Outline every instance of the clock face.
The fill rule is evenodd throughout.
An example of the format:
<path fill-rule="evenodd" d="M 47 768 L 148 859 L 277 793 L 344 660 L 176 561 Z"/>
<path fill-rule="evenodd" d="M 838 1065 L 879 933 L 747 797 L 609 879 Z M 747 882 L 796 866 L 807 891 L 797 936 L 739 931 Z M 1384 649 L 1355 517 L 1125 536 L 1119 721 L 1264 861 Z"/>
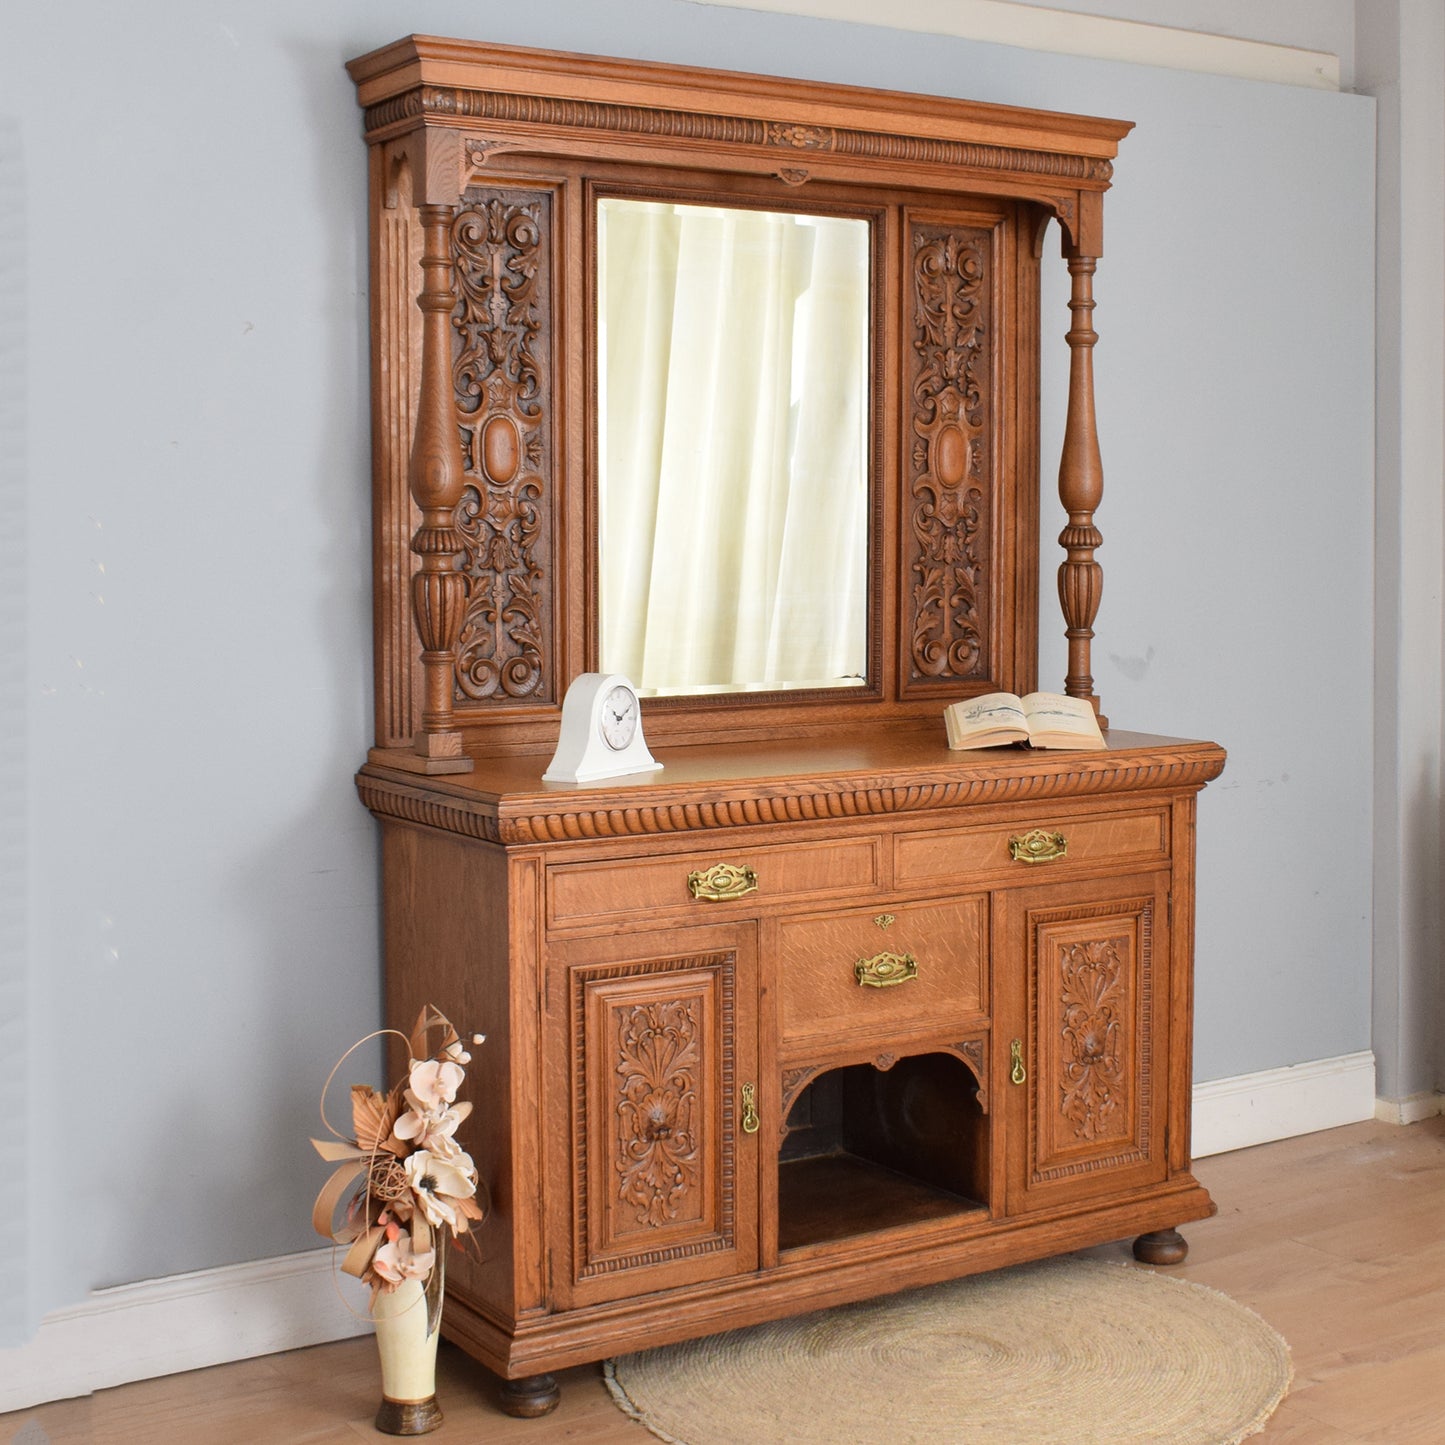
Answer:
<path fill-rule="evenodd" d="M 631 743 L 637 730 L 639 719 L 639 706 L 635 694 L 627 687 L 619 685 L 614 687 L 602 698 L 600 721 L 600 732 L 603 740 L 613 751 L 621 751 Z"/>

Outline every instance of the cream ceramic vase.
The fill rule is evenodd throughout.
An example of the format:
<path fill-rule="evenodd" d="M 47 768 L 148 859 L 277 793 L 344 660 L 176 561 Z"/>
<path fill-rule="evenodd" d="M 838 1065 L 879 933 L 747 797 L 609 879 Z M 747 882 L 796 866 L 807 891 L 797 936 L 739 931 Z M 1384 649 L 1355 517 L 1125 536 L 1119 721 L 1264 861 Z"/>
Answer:
<path fill-rule="evenodd" d="M 436 1400 L 435 1383 L 442 1289 L 442 1263 L 439 1249 L 437 1263 L 425 1287 L 415 1278 L 404 1282 L 394 1291 L 377 1295 L 372 1312 L 381 1367 L 383 1399 L 374 1421 L 378 1431 L 402 1436 L 427 1434 L 441 1425 L 443 1417 Z"/>

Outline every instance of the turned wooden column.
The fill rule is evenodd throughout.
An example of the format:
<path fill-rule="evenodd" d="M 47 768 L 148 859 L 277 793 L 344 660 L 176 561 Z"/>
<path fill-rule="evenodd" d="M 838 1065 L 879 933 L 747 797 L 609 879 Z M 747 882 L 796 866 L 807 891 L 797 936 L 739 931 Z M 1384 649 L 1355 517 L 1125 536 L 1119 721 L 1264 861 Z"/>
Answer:
<path fill-rule="evenodd" d="M 455 207 L 423 204 L 418 210 L 423 233 L 423 286 L 416 302 L 423 315 L 421 371 L 416 425 L 408 472 L 410 491 L 423 516 L 410 544 L 421 565 L 412 578 L 413 614 L 422 649 L 423 699 L 421 722 L 412 747 L 421 769 L 428 772 L 462 772 L 471 769 L 453 714 L 455 655 L 468 597 L 467 577 L 455 568 L 464 543 L 453 521 L 465 482 L 456 418 L 451 365 L 451 315 L 456 301 L 450 236 Z"/>
<path fill-rule="evenodd" d="M 1098 338 L 1092 324 L 1093 301 L 1092 284 L 1097 258 L 1069 253 L 1067 260 L 1072 282 L 1070 305 L 1073 324 L 1065 337 L 1071 349 L 1068 405 L 1059 476 L 1059 495 L 1069 519 L 1058 540 L 1067 554 L 1058 572 L 1058 587 L 1069 646 L 1065 694 L 1090 700 L 1103 728 L 1108 725 L 1092 687 L 1091 652 L 1093 625 L 1100 604 L 1103 573 L 1093 554 L 1103 541 L 1093 517 L 1103 494 L 1103 473 L 1097 435 L 1094 396 L 1092 352 Z"/>

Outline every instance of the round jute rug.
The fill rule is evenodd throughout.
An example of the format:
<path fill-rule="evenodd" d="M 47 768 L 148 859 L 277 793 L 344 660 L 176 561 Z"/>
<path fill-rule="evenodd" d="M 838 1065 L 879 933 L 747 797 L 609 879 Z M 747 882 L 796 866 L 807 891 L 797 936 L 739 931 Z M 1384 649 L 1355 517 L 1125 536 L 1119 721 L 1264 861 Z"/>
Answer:
<path fill-rule="evenodd" d="M 1287 1345 L 1261 1318 L 1219 1292 L 1131 1267 L 1066 1258 L 1002 1271 L 618 1358 L 605 1366 L 608 1386 L 620 1407 L 661 1439 L 677 1445 L 934 1445 L 1136 1445 L 1229 1445 L 1257 1432 L 1285 1394 L 1292 1374 Z"/>

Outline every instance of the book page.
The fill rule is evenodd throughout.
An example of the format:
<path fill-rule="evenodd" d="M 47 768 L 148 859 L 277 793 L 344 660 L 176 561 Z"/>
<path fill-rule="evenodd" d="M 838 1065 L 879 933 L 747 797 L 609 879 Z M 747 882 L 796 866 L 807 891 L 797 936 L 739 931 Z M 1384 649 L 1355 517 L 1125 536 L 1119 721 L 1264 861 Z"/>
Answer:
<path fill-rule="evenodd" d="M 1021 701 L 1031 732 L 1078 734 L 1083 737 L 1094 738 L 1100 736 L 1093 705 L 1086 699 L 1040 692 L 1030 694 Z"/>
<path fill-rule="evenodd" d="M 988 730 L 996 728 L 1027 729 L 1026 711 L 1017 696 L 1007 693 L 992 693 L 952 705 L 952 710 L 959 723 L 969 731 Z"/>
<path fill-rule="evenodd" d="M 952 703 L 943 710 L 949 748 L 984 747 L 1022 740 L 1027 737 L 1028 724 L 1019 698 L 1009 693 L 996 693 Z"/>

